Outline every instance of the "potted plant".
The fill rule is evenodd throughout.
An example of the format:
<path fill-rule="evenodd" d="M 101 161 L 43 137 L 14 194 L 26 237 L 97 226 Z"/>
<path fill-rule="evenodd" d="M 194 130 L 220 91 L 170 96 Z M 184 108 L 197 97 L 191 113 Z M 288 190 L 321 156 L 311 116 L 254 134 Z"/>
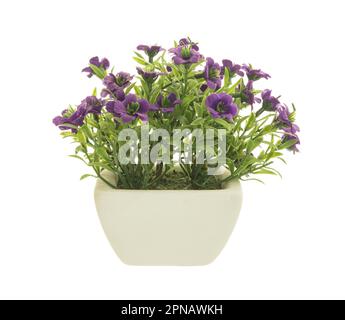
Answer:
<path fill-rule="evenodd" d="M 94 173 L 82 175 L 81 179 L 91 176 L 97 178 L 95 196 L 96 207 L 104 230 L 113 248 L 123 262 L 135 265 L 204 265 L 214 260 L 223 248 L 234 227 L 241 208 L 242 196 L 240 180 L 254 179 L 256 174 L 279 174 L 272 166 L 275 160 L 284 161 L 282 151 L 287 150 L 297 151 L 299 127 L 294 123 L 295 107 L 290 108 L 284 104 L 267 89 L 262 91 L 253 88 L 257 80 L 270 78 L 268 74 L 249 65 L 239 65 L 225 59 L 219 64 L 201 54 L 197 43 L 185 38 L 176 43 L 168 52 L 157 46 L 138 45 L 134 60 L 139 64 L 136 78 L 128 73 L 111 71 L 108 59 L 92 58 L 84 71 L 90 77 L 97 76 L 102 82 L 102 91 L 95 90 L 76 107 L 71 106 L 52 120 L 62 131 L 62 137 L 73 139 L 76 145 L 75 152 L 72 157 L 81 159 Z"/>

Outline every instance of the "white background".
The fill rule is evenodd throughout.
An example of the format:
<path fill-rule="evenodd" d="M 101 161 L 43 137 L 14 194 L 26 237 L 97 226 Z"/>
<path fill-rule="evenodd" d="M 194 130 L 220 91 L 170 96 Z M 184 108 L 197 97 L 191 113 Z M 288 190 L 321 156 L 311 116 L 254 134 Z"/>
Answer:
<path fill-rule="evenodd" d="M 344 119 L 345 114 L 344 97 L 344 34 L 345 26 L 343 1 L 146 1 L 21 1 L 11 0 L 0 3 L 0 24 L 1 44 L 0 53 L 1 127 L 0 274 L 0 298 L 21 298 L 192 299 L 218 299 L 345 298 Z M 272 80 L 262 82 L 262 86 L 273 88 L 274 95 L 282 94 L 284 101 L 297 103 L 298 111 L 297 121 L 301 128 L 301 154 L 288 156 L 288 166 L 279 166 L 284 179 L 265 177 L 266 185 L 250 182 L 243 184 L 245 200 L 239 221 L 228 244 L 218 259 L 213 264 L 203 267 L 130 267 L 122 264 L 113 252 L 104 235 L 97 217 L 93 201 L 94 180 L 79 181 L 79 176 L 88 170 L 79 161 L 68 157 L 72 147 L 62 138 L 50 120 L 70 103 L 75 104 L 90 93 L 97 82 L 80 73 L 90 57 L 96 55 L 109 57 L 116 70 L 135 71 L 135 64 L 131 57 L 136 44 L 160 44 L 168 49 L 174 40 L 187 35 L 200 42 L 201 52 L 218 60 L 229 58 L 239 63 L 249 62 L 272 75 Z"/>

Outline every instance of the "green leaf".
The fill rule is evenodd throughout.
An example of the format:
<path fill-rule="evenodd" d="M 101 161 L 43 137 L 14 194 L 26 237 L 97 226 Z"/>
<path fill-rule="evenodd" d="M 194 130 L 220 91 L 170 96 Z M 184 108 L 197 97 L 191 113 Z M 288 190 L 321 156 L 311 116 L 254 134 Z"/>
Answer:
<path fill-rule="evenodd" d="M 82 130 L 79 130 L 76 135 L 78 139 L 79 142 L 83 145 L 85 145 L 87 142 L 87 140 Z"/>
<path fill-rule="evenodd" d="M 107 170 L 111 171 L 114 169 L 111 166 L 105 163 L 99 162 L 92 162 L 87 165 L 94 167 L 107 169 Z"/>
<path fill-rule="evenodd" d="M 194 105 L 196 112 L 197 116 L 199 117 L 203 117 L 205 110 L 205 109 L 201 104 L 197 103 L 194 104 Z"/>
<path fill-rule="evenodd" d="M 161 92 L 160 90 L 155 90 L 155 91 L 151 93 L 150 102 L 154 103 L 157 99 Z"/>
<path fill-rule="evenodd" d="M 97 96 L 97 88 L 95 87 L 93 91 L 92 96 Z"/>
<path fill-rule="evenodd" d="M 77 130 L 78 128 L 79 127 L 68 123 L 63 123 L 62 126 L 70 128 L 75 129 Z"/>
<path fill-rule="evenodd" d="M 209 96 L 211 92 L 210 88 L 207 88 L 204 93 L 203 95 L 203 99 L 201 105 L 206 107 L 206 100 L 208 96 Z"/>
<path fill-rule="evenodd" d="M 247 167 L 257 162 L 257 159 L 253 156 L 247 156 L 243 162 L 242 161 L 242 166 L 245 167 Z"/>
<path fill-rule="evenodd" d="M 246 151 L 247 153 L 251 153 L 261 142 L 260 140 L 249 140 L 247 144 L 247 148 Z"/>
<path fill-rule="evenodd" d="M 135 88 L 133 87 L 137 84 L 136 83 L 132 83 L 129 87 L 126 88 L 125 92 L 126 96 L 132 89 L 133 88 Z"/>
<path fill-rule="evenodd" d="M 223 127 L 228 130 L 231 128 L 231 124 L 225 120 L 220 118 L 216 118 L 218 119 L 214 119 L 215 122 Z"/>
<path fill-rule="evenodd" d="M 202 125 L 205 121 L 205 119 L 203 118 L 198 118 L 194 120 L 193 120 L 191 124 L 193 126 Z"/>
<path fill-rule="evenodd" d="M 235 167 L 232 160 L 228 159 L 227 160 L 227 165 L 231 173 L 233 173 L 235 171 Z"/>
<path fill-rule="evenodd" d="M 273 127 L 272 125 L 268 125 L 266 126 L 260 131 L 260 135 L 264 135 L 269 133 L 273 131 Z"/>
<path fill-rule="evenodd" d="M 97 147 L 95 151 L 99 156 L 106 160 L 107 159 L 109 159 L 109 156 L 105 148 L 101 146 L 99 147 Z"/>
<path fill-rule="evenodd" d="M 136 94 L 136 95 L 141 96 L 142 95 L 142 91 L 141 90 L 138 86 L 134 86 L 134 90 Z"/>
<path fill-rule="evenodd" d="M 250 115 L 246 125 L 246 129 L 248 130 L 252 128 L 255 124 L 256 117 L 254 112 L 252 112 L 251 115 Z"/>
<path fill-rule="evenodd" d="M 103 79 L 106 75 L 106 71 L 102 68 L 96 66 L 96 65 L 91 64 L 89 65 L 93 72 L 98 78 Z"/>
<path fill-rule="evenodd" d="M 269 167 L 266 168 L 266 169 L 276 173 L 276 175 L 277 175 L 281 178 L 282 178 L 282 174 L 281 176 L 280 172 L 273 168 Z"/>
<path fill-rule="evenodd" d="M 185 107 L 189 106 L 193 101 L 195 98 L 194 96 L 188 96 L 184 98 L 183 97 L 182 105 Z"/>
<path fill-rule="evenodd" d="M 292 139 L 290 140 L 289 140 L 279 145 L 278 148 L 279 150 L 286 149 L 290 148 L 291 147 L 296 144 L 297 140 L 296 139 Z"/>
<path fill-rule="evenodd" d="M 263 168 L 263 169 L 258 170 L 260 171 L 255 171 L 254 174 L 264 174 L 277 175 L 277 173 L 269 169 L 267 169 Z"/>
<path fill-rule="evenodd" d="M 239 85 L 243 85 L 243 78 L 240 78 L 237 82 L 230 87 L 226 92 L 229 94 L 234 93 L 236 89 L 238 86 Z"/>
<path fill-rule="evenodd" d="M 146 66 L 150 64 L 148 63 L 144 60 L 138 57 L 133 57 L 134 60 L 140 64 Z"/>
<path fill-rule="evenodd" d="M 255 178 L 250 178 L 246 179 L 240 178 L 241 181 L 255 181 L 259 182 L 263 184 L 265 184 L 262 180 Z"/>
<path fill-rule="evenodd" d="M 97 178 L 97 176 L 89 174 L 85 174 L 81 176 L 80 179 L 81 180 L 82 180 L 88 177 L 92 177 Z"/>
<path fill-rule="evenodd" d="M 77 155 L 76 155 L 72 154 L 74 155 L 69 155 L 69 157 L 75 158 L 80 160 L 87 164 L 85 160 L 81 157 Z"/>
<path fill-rule="evenodd" d="M 278 159 L 284 163 L 285 164 L 287 164 L 287 162 L 281 157 L 276 158 Z"/>
<path fill-rule="evenodd" d="M 270 154 L 270 158 L 279 157 L 283 155 L 281 152 L 272 152 L 274 153 Z"/>
<path fill-rule="evenodd" d="M 89 127 L 87 126 L 83 126 L 80 130 L 82 131 L 87 138 L 92 139 L 93 137 L 93 135 Z"/>
<path fill-rule="evenodd" d="M 145 58 L 139 53 L 135 51 L 134 50 L 134 54 L 139 58 L 143 60 L 145 60 Z"/>
<path fill-rule="evenodd" d="M 294 122 L 296 117 L 296 112 L 294 111 L 290 113 L 288 117 L 291 122 Z"/>
<path fill-rule="evenodd" d="M 223 88 L 227 88 L 230 84 L 230 74 L 228 68 L 225 67 L 224 70 L 224 83 Z"/>
<path fill-rule="evenodd" d="M 92 127 L 98 128 L 99 126 L 97 122 L 98 121 L 96 121 L 90 117 L 88 118 L 87 119 L 87 124 L 91 126 Z"/>
<path fill-rule="evenodd" d="M 247 119 L 248 119 L 249 116 L 246 116 L 241 118 L 239 117 L 236 118 L 236 122 L 234 127 L 234 131 L 236 131 L 240 129 L 241 127 L 242 122 L 243 122 Z"/>

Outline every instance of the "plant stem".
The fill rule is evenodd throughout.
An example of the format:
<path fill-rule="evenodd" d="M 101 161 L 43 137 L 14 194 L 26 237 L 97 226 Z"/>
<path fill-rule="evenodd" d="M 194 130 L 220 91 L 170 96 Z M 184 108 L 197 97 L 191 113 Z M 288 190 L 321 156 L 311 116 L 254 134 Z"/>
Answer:
<path fill-rule="evenodd" d="M 256 115 L 256 117 L 260 116 L 265 110 L 263 107 L 261 108 L 257 111 L 255 115 Z"/>
<path fill-rule="evenodd" d="M 183 89 L 181 97 L 184 98 L 187 92 L 188 78 L 188 73 L 189 67 L 190 66 L 184 65 L 183 82 Z"/>
<path fill-rule="evenodd" d="M 101 174 L 97 172 L 95 168 L 93 167 L 98 177 L 99 178 L 105 183 L 109 186 L 115 189 L 117 188 L 117 187 L 101 176 Z"/>
<path fill-rule="evenodd" d="M 105 178 L 101 176 L 101 174 L 99 170 L 97 170 L 95 166 L 92 166 L 92 167 L 96 174 L 98 178 L 99 178 L 105 183 L 109 186 L 115 189 L 116 189 L 116 186 L 114 185 L 106 179 Z M 91 160 L 86 150 L 84 148 L 84 153 L 91 164 Z"/>

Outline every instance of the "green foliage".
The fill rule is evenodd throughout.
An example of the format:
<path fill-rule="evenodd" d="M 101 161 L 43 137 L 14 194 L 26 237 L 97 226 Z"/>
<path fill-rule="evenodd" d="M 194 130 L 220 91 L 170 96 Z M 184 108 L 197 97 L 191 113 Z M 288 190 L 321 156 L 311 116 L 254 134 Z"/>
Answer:
<path fill-rule="evenodd" d="M 204 164 L 198 164 L 196 160 L 197 155 L 193 148 L 192 153 L 193 162 L 189 164 L 182 162 L 185 155 L 183 149 L 180 155 L 182 160 L 176 170 L 176 161 L 171 153 L 172 164 L 152 163 L 141 163 L 140 156 L 135 164 L 120 164 L 119 159 L 119 151 L 124 142 L 119 141 L 118 136 L 122 129 L 130 128 L 136 130 L 140 140 L 141 128 L 143 124 L 139 119 L 124 124 L 119 118 L 114 121 L 114 116 L 103 108 L 101 115 L 88 114 L 85 118 L 83 125 L 79 128 L 73 125 L 65 124 L 71 131 L 62 132 L 63 138 L 72 138 L 75 145 L 75 153 L 71 157 L 79 159 L 94 171 L 94 174 L 84 174 L 80 180 L 90 177 L 98 177 L 113 188 L 138 189 L 214 189 L 221 188 L 222 183 L 236 179 L 253 180 L 262 181 L 252 176 L 261 174 L 280 175 L 272 166 L 276 158 L 284 162 L 282 151 L 291 148 L 297 141 L 293 139 L 282 141 L 283 132 L 277 120 L 276 112 L 261 109 L 255 113 L 251 108 L 241 97 L 245 86 L 243 78 L 232 75 L 225 69 L 222 87 L 216 92 L 231 94 L 240 111 L 231 122 L 223 118 L 212 118 L 206 107 L 206 98 L 215 91 L 208 88 L 204 91 L 199 90 L 204 81 L 201 75 L 203 68 L 199 66 L 204 62 L 188 65 L 175 65 L 170 62 L 166 61 L 164 53 L 151 62 L 139 53 L 135 52 L 134 60 L 144 68 L 163 73 L 152 84 L 142 78 L 128 86 L 125 90 L 125 94 L 134 93 L 140 98 L 146 99 L 151 103 L 155 103 L 159 95 L 164 94 L 175 93 L 182 102 L 170 113 L 157 112 L 149 114 L 149 123 L 152 128 L 165 128 L 172 137 L 174 129 L 193 129 L 198 128 L 204 131 L 211 128 L 226 130 L 226 168 L 230 171 L 230 175 L 221 181 L 206 171 L 213 165 L 205 158 Z M 104 69 L 93 65 L 89 65 L 93 72 L 98 78 L 103 79 L 107 73 Z M 104 170 L 112 172 L 117 178 L 117 184 L 105 178 Z M 216 138 L 213 152 L 217 155 L 219 142 Z M 295 111 L 289 115 L 290 122 L 295 120 Z M 97 88 L 91 94 L 97 97 Z M 71 114 L 76 109 L 72 108 L 67 112 Z M 171 151 L 175 150 L 175 145 L 171 144 Z M 167 66 L 171 67 L 171 72 L 167 72 Z M 154 146 L 155 142 L 150 142 L 150 147 Z"/>

